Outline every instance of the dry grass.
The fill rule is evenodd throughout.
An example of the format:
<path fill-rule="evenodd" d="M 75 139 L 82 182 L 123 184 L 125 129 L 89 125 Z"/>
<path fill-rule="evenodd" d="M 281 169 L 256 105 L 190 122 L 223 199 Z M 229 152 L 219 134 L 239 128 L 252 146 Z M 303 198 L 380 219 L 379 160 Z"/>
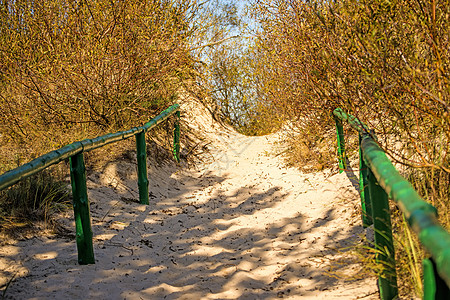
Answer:
<path fill-rule="evenodd" d="M 70 192 L 70 185 L 64 179 L 64 174 L 57 165 L 50 170 L 46 170 L 25 179 L 10 188 L 0 192 L 0 230 L 3 234 L 12 235 L 23 234 L 33 230 L 33 228 L 50 229 L 54 229 L 56 225 L 52 216 L 71 207 Z"/>

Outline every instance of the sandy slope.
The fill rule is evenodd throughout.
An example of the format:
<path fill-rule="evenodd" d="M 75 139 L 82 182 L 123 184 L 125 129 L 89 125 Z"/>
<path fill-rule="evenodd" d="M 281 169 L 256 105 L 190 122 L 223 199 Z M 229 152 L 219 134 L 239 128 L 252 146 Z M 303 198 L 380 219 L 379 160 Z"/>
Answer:
<path fill-rule="evenodd" d="M 89 195 L 91 204 L 96 265 L 83 266 L 77 265 L 75 241 L 70 238 L 64 239 L 53 236 L 43 236 L 15 242 L 0 248 L 0 284 L 4 284 L 15 274 L 15 278 L 6 292 L 6 299 L 271 299 L 280 298 L 303 299 L 377 299 L 376 279 L 372 277 L 360 279 L 337 279 L 329 275 L 335 273 L 358 274 L 360 268 L 336 249 L 350 245 L 363 232 L 357 212 L 358 200 L 357 192 L 345 174 L 334 174 L 329 171 L 313 174 L 304 174 L 294 169 L 284 168 L 280 159 L 271 154 L 278 136 L 245 137 L 218 125 L 198 107 L 189 107 L 191 125 L 210 139 L 210 152 L 203 162 L 189 168 L 184 165 L 167 164 L 149 167 L 151 202 L 150 206 L 137 205 L 137 187 L 134 163 L 125 161 L 110 164 L 103 173 L 89 176 Z M 73 230 L 73 222 L 68 213 L 67 226 Z"/>

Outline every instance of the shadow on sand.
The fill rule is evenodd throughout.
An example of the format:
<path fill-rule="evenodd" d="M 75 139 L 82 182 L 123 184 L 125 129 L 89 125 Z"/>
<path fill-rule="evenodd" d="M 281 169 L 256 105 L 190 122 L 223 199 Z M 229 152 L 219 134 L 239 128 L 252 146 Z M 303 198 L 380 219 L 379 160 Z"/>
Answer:
<path fill-rule="evenodd" d="M 136 203 L 137 189 L 135 181 L 124 180 L 108 187 L 97 183 L 90 183 L 90 192 L 96 265 L 83 266 L 77 265 L 75 241 L 56 237 L 37 237 L 32 240 L 19 243 L 9 255 L 2 258 L 11 261 L 21 261 L 28 274 L 16 277 L 6 292 L 6 299 L 18 299 L 33 298 L 38 299 L 63 297 L 70 299 L 84 298 L 89 299 L 190 299 L 213 298 L 267 299 L 311 296 L 316 291 L 331 289 L 340 280 L 323 274 L 332 267 L 326 257 L 338 253 L 336 249 L 350 245 L 360 231 L 360 225 L 344 224 L 347 230 L 344 235 L 341 228 L 326 229 L 328 233 L 311 238 L 311 233 L 323 231 L 338 212 L 336 208 L 329 208 L 323 217 L 315 220 L 308 220 L 302 212 L 293 212 L 287 217 L 281 217 L 274 222 L 259 222 L 258 218 L 262 218 L 292 194 L 277 186 L 262 190 L 258 185 L 251 187 L 244 186 L 233 190 L 223 188 L 228 179 L 227 174 L 216 175 L 210 172 L 182 172 L 172 165 L 170 173 L 163 167 L 154 169 L 150 174 L 151 203 L 148 207 Z M 1 276 L 11 278 L 14 274 L 4 269 Z M 313 247 L 320 242 L 328 247 Z M 128 189 L 119 189 L 124 184 Z M 105 197 L 109 200 L 98 200 Z"/>

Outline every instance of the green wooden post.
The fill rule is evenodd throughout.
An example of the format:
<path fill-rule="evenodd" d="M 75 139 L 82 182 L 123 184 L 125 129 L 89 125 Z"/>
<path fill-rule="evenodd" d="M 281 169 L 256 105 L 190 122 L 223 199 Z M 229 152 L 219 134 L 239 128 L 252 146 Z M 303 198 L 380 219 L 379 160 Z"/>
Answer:
<path fill-rule="evenodd" d="M 139 195 L 140 203 L 148 205 L 149 203 L 149 191 L 148 184 L 149 186 L 147 167 L 147 154 L 146 149 L 145 132 L 143 131 L 135 135 L 136 136 L 137 158 L 138 180 Z"/>
<path fill-rule="evenodd" d="M 363 155 L 363 151 L 361 145 L 362 137 L 360 133 L 359 138 L 359 170 L 360 170 L 359 174 L 360 194 L 362 213 L 362 222 L 364 229 L 373 224 L 372 217 L 372 206 L 371 201 L 370 194 L 368 190 L 368 182 L 367 178 L 368 172 L 368 168 L 364 160 Z"/>
<path fill-rule="evenodd" d="M 78 251 L 78 262 L 82 265 L 91 264 L 95 263 L 92 239 L 93 233 L 92 235 L 89 204 L 87 193 L 85 168 L 83 152 L 82 152 L 70 157 L 70 167 L 72 188 L 74 212 L 76 228 L 76 239 Z"/>
<path fill-rule="evenodd" d="M 423 300 L 446 300 L 450 299 L 450 290 L 445 281 L 441 278 L 437 272 L 435 262 L 431 259 L 423 259 L 423 281 L 424 291 Z"/>
<path fill-rule="evenodd" d="M 342 121 L 336 117 L 335 117 L 337 136 L 338 155 L 339 165 L 339 173 L 342 173 L 346 168 L 346 164 L 345 145 L 344 134 L 343 130 Z"/>
<path fill-rule="evenodd" d="M 178 162 L 180 162 L 180 158 L 179 154 L 180 150 L 180 111 L 177 111 L 176 113 L 176 117 L 174 129 L 174 145 L 173 149 L 174 159 Z"/>
<path fill-rule="evenodd" d="M 435 300 L 436 290 L 436 286 L 435 273 L 434 269 L 433 264 L 429 259 L 424 259 L 423 262 L 423 284 L 424 288 L 423 293 L 423 299 L 426 300 Z"/>
<path fill-rule="evenodd" d="M 378 286 L 379 284 L 380 298 L 383 300 L 388 300 L 395 299 L 398 295 L 396 270 L 395 265 L 395 253 L 393 244 L 391 220 L 388 197 L 385 191 L 378 183 L 370 168 L 367 168 L 368 172 L 367 176 L 368 182 L 368 189 L 370 196 L 372 207 L 372 218 L 374 226 L 374 230 L 376 255 L 376 262 L 382 265 L 382 272 L 379 277 Z"/>

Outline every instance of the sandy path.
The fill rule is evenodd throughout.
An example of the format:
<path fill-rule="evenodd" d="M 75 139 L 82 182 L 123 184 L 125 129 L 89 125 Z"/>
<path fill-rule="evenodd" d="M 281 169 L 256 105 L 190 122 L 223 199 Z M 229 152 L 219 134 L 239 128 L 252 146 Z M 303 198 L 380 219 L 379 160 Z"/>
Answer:
<path fill-rule="evenodd" d="M 377 299 L 376 278 L 337 279 L 326 275 L 334 272 L 358 275 L 359 266 L 351 263 L 343 265 L 337 261 L 345 255 L 335 250 L 351 244 L 363 232 L 357 212 L 358 194 L 345 174 L 333 174 L 329 171 L 315 174 L 304 174 L 294 169 L 286 169 L 279 158 L 270 155 L 276 135 L 265 137 L 245 137 L 231 131 L 215 129 L 210 132 L 214 134 L 210 159 L 194 168 L 170 165 L 152 166 L 149 171 L 151 196 L 150 206 L 136 204 L 137 192 L 135 165 L 129 161 L 109 165 L 102 175 L 91 174 L 89 181 L 96 265 L 81 266 L 76 263 L 76 248 L 74 240 L 45 236 L 15 242 L 0 248 L 0 284 L 5 284 L 15 273 L 16 277 L 6 292 L 6 299 L 244 299 L 271 299 L 280 298 L 303 299 Z M 68 219 L 68 227 L 73 226 L 73 222 Z"/>

